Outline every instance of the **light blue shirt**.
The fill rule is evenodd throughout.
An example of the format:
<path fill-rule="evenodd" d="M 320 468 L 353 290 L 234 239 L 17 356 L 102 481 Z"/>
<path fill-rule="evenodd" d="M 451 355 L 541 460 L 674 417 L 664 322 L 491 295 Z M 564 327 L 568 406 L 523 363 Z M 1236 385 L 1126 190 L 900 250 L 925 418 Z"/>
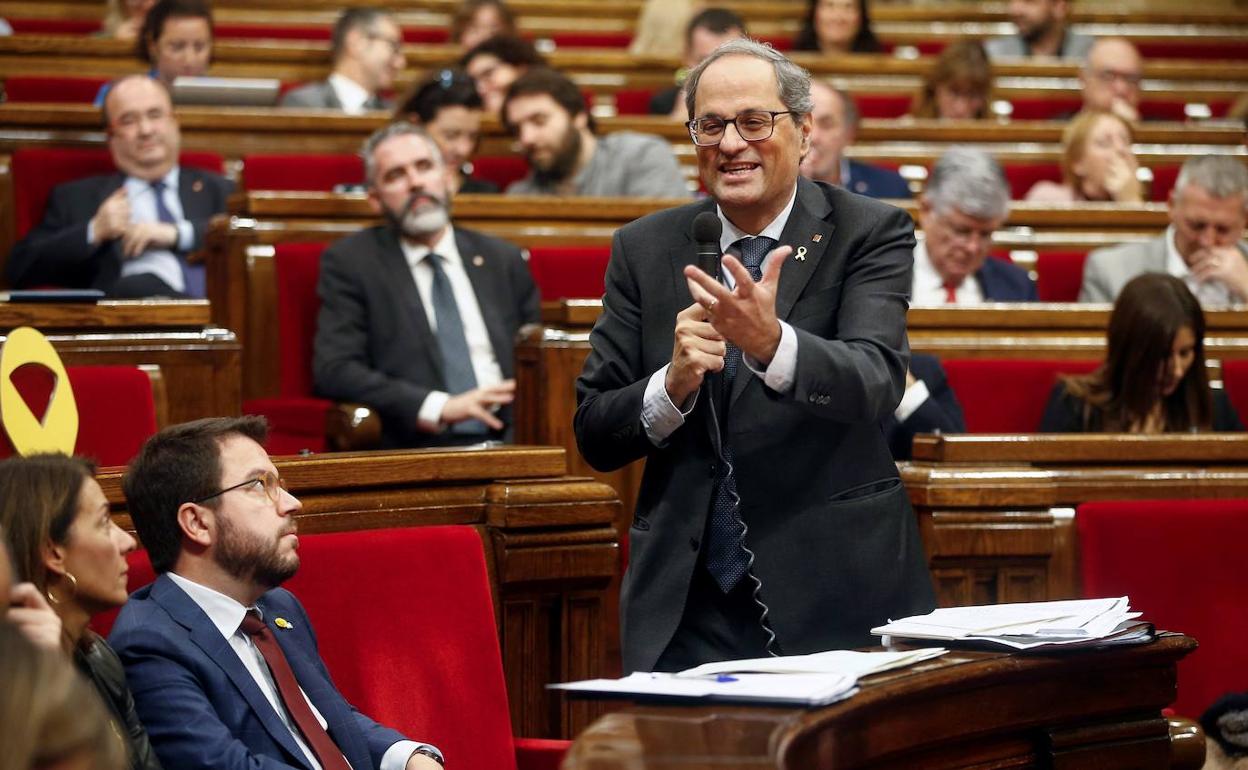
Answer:
<path fill-rule="evenodd" d="M 121 277 L 144 274 L 154 274 L 174 290 L 182 292 L 186 290 L 181 258 L 170 249 L 151 248 L 134 258 L 122 261 L 120 272 Z M 177 250 L 181 252 L 189 251 L 194 242 L 194 229 L 192 223 L 185 219 L 179 195 L 179 168 L 175 165 L 163 179 L 165 186 L 162 195 L 163 202 L 175 220 L 178 233 Z M 127 176 L 123 184 L 131 209 L 130 223 L 148 223 L 161 221 L 157 213 L 155 189 L 150 181 Z M 88 223 L 87 240 L 89 244 L 95 241 L 93 223 Z"/>

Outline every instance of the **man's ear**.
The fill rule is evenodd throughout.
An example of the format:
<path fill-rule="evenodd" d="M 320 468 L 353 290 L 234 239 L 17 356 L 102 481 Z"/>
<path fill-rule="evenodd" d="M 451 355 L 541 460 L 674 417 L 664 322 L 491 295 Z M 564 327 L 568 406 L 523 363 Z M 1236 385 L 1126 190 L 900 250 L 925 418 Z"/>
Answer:
<path fill-rule="evenodd" d="M 201 546 L 206 547 L 212 544 L 216 537 L 218 530 L 215 511 L 205 506 L 188 502 L 179 507 L 176 516 L 179 527 L 184 537 Z"/>
<path fill-rule="evenodd" d="M 380 199 L 377 192 L 376 188 L 370 184 L 367 189 L 367 199 L 369 207 L 373 214 L 380 215 L 383 211 Z"/>

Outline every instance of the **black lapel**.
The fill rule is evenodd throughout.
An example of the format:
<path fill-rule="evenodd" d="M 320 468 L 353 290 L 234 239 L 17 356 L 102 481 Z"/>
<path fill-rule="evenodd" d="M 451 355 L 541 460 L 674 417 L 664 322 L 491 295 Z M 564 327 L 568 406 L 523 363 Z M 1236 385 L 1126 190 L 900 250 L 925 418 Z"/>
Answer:
<path fill-rule="evenodd" d="M 397 320 L 395 332 L 401 334 L 410 332 L 416 336 L 415 344 L 408 349 L 423 351 L 439 382 L 443 379 L 443 368 L 439 349 L 413 275 L 394 228 L 388 225 L 376 229 L 378 245 L 376 256 L 381 268 L 379 277 L 397 290 L 395 294 L 407 319 L 405 324 L 401 317 Z M 386 309 L 375 309 L 379 312 L 386 312 Z"/>
<path fill-rule="evenodd" d="M 499 262 L 499 255 L 481 247 L 480 241 L 469 233 L 455 227 L 453 231 L 463 268 L 471 283 L 496 359 L 505 378 L 510 378 L 514 371 L 514 364 L 506 354 L 513 344 L 510 340 L 511 334 L 504 323 L 504 314 L 497 311 L 499 303 L 510 302 L 510 293 L 506 284 L 505 272 Z"/>

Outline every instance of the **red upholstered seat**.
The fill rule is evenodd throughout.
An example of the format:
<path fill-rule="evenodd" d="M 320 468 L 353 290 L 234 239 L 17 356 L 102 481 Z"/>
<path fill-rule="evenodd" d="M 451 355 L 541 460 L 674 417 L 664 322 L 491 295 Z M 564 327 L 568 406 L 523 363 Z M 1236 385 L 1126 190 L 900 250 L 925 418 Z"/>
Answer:
<path fill-rule="evenodd" d="M 546 246 L 534 247 L 529 250 L 529 268 L 538 286 L 543 301 L 571 298 L 600 298 L 604 293 L 604 279 L 606 267 L 610 256 L 610 246 Z"/>
<path fill-rule="evenodd" d="M 1222 693 L 1248 690 L 1248 605 L 1248 577 L 1241 566 L 1248 537 L 1248 499 L 1222 500 L 1146 500 L 1089 502 L 1078 506 L 1076 513 L 1084 597 L 1130 597 L 1131 606 L 1160 629 L 1182 632 L 1197 639 L 1200 648 L 1178 664 L 1178 696 L 1173 709 L 1182 716 L 1196 718 Z"/>
<path fill-rule="evenodd" d="M 8 76 L 4 83 L 5 101 L 17 103 L 93 103 L 101 87 L 108 82 L 108 78 L 98 77 L 50 76 Z"/>
<path fill-rule="evenodd" d="M 1055 120 L 1076 113 L 1082 108 L 1082 101 L 1080 97 L 1062 97 L 1049 95 L 1032 97 L 1017 97 L 1010 99 L 1012 107 L 1011 118 L 1015 120 Z"/>
<path fill-rule="evenodd" d="M 15 194 L 14 213 L 17 238 L 23 237 L 42 219 L 49 195 L 56 185 L 94 175 L 110 173 L 116 171 L 107 148 L 28 147 L 15 150 L 12 156 L 12 171 Z M 224 164 L 221 155 L 205 152 L 182 152 L 179 164 L 211 171 L 219 174 L 223 172 Z"/>
<path fill-rule="evenodd" d="M 342 184 L 361 184 L 364 179 L 363 162 L 356 154 L 254 154 L 243 156 L 243 187 L 248 190 L 313 191 L 330 192 L 336 186 Z"/>
<path fill-rule="evenodd" d="M 573 31 L 571 32 L 555 32 L 549 36 L 558 48 L 629 48 L 633 37 L 632 32 L 591 31 Z"/>
<path fill-rule="evenodd" d="M 1241 415 L 1248 415 L 1248 359 L 1223 359 L 1222 364 L 1222 378 L 1223 386 L 1237 413 Z"/>
<path fill-rule="evenodd" d="M 312 367 L 313 347 L 320 301 L 316 292 L 321 254 L 327 244 L 320 242 L 276 244 L 274 259 L 279 340 L 279 395 L 274 398 L 254 399 L 243 403 L 243 413 L 265 415 L 270 421 L 270 435 L 266 447 L 271 454 L 294 454 L 304 450 L 319 452 L 326 450 L 325 421 L 332 402 L 313 396 Z"/>
<path fill-rule="evenodd" d="M 1010 188 L 1012 200 L 1024 200 L 1027 193 L 1038 181 L 1045 180 L 1059 183 L 1063 180 L 1060 165 L 1056 162 L 1047 162 L 1033 163 L 1008 161 L 1002 164 L 1005 175 Z"/>
<path fill-rule="evenodd" d="M 8 22 L 16 34 L 47 35 L 84 35 L 95 34 L 101 30 L 101 21 L 94 19 L 23 18 L 8 17 Z"/>
<path fill-rule="evenodd" d="M 1087 252 L 1038 252 L 1036 261 L 1037 289 L 1040 301 L 1045 302 L 1076 302 L 1082 282 L 1084 265 L 1087 256 Z"/>
<path fill-rule="evenodd" d="M 912 99 L 911 95 L 903 94 L 865 94 L 859 93 L 853 95 L 854 100 L 858 107 L 861 116 L 865 118 L 898 118 L 908 113 Z"/>
<path fill-rule="evenodd" d="M 1185 36 L 1162 40 L 1136 41 L 1136 46 L 1145 60 L 1160 59 L 1240 60 L 1248 58 L 1248 47 L 1239 41 L 1223 41 L 1203 39 L 1199 36 Z"/>
<path fill-rule="evenodd" d="M 436 743 L 448 758 L 448 766 L 500 770 L 556 766 L 567 742 L 543 741 L 544 752 L 523 750 L 513 736 L 489 581 L 480 536 L 469 525 L 369 530 L 300 537 L 301 570 L 287 585 L 304 604 L 316 626 L 320 652 L 342 694 L 362 712 L 412 737 Z"/>
<path fill-rule="evenodd" d="M 1150 197 L 1153 202 L 1166 202 L 1177 181 L 1177 177 L 1181 168 L 1181 164 L 1165 164 L 1151 167 L 1153 175 Z"/>
<path fill-rule="evenodd" d="M 505 190 L 510 184 L 523 178 L 530 172 L 527 162 L 521 155 L 506 155 L 504 156 L 482 156 L 474 158 L 472 162 L 473 175 L 479 178 L 490 181 L 498 185 L 501 190 Z"/>
<path fill-rule="evenodd" d="M 79 427 L 74 453 L 93 458 L 102 466 L 117 466 L 126 464 L 138 451 L 144 441 L 158 429 L 152 380 L 147 372 L 132 366 L 85 366 L 66 368 L 79 416 Z M 22 397 L 37 416 L 42 416 L 52 397 L 56 377 L 51 370 L 40 365 L 28 364 L 14 370 L 12 379 Z M 5 432 L 0 439 L 0 457 L 7 457 L 14 451 Z"/>
<path fill-rule="evenodd" d="M 968 433 L 1031 433 L 1037 431 L 1052 388 L 1059 374 L 1081 374 L 1093 370 L 1100 362 L 1079 360 L 947 359 L 944 363 L 948 381 L 963 409 Z"/>
<path fill-rule="evenodd" d="M 614 98 L 617 115 L 649 115 L 649 104 L 655 93 L 656 89 L 626 89 L 615 92 Z"/>

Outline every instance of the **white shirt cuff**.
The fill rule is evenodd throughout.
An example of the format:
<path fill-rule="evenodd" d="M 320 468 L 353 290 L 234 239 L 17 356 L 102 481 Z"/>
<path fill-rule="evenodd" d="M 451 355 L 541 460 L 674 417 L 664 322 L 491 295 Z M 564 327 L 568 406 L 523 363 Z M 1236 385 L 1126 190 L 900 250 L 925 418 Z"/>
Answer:
<path fill-rule="evenodd" d="M 930 395 L 927 385 L 923 380 L 917 380 L 913 386 L 907 387 L 899 404 L 894 411 L 894 416 L 898 422 L 903 422 L 908 418 L 929 399 Z"/>
<path fill-rule="evenodd" d="M 662 446 L 674 431 L 682 426 L 686 417 L 696 405 L 698 390 L 694 393 L 683 411 L 674 405 L 667 393 L 665 384 L 666 376 L 670 363 L 653 374 L 649 380 L 643 398 L 641 420 L 647 436 L 655 446 Z"/>
<path fill-rule="evenodd" d="M 775 392 L 783 394 L 790 392 L 793 388 L 796 372 L 797 340 L 794 328 L 780 320 L 781 338 L 771 362 L 763 372 L 760 362 L 743 353 L 742 359 L 748 368 L 762 379 L 765 385 Z"/>
<path fill-rule="evenodd" d="M 445 427 L 442 418 L 442 413 L 445 406 L 450 397 L 449 393 L 438 391 L 431 391 L 421 405 L 418 414 L 418 429 L 430 433 L 440 433 Z"/>
<path fill-rule="evenodd" d="M 86 237 L 87 245 L 90 246 L 94 245 L 94 223 L 93 219 L 88 221 L 86 231 Z"/>
<path fill-rule="evenodd" d="M 175 250 L 182 252 L 190 251 L 194 241 L 194 229 L 192 223 L 183 219 L 175 224 L 178 234 Z"/>
<path fill-rule="evenodd" d="M 431 745 L 413 741 L 404 740 L 397 742 L 389 747 L 384 754 L 380 764 L 380 770 L 404 770 L 408 761 L 418 748 L 427 748 L 436 752 L 441 757 L 441 751 Z"/>

